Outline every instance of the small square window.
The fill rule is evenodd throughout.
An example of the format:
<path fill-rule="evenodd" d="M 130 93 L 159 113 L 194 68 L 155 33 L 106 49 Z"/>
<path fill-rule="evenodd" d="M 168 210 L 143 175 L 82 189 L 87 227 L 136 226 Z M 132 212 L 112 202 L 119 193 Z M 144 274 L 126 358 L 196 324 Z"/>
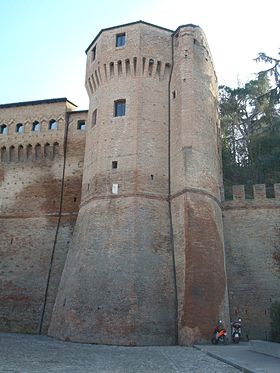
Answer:
<path fill-rule="evenodd" d="M 93 62 L 96 58 L 96 47 L 95 45 L 91 52 L 92 54 L 92 60 Z"/>
<path fill-rule="evenodd" d="M 92 116 L 92 126 L 96 125 L 97 119 L 97 109 L 93 111 Z"/>
<path fill-rule="evenodd" d="M 120 47 L 125 45 L 126 40 L 125 33 L 120 33 L 122 34 L 117 34 L 116 37 L 116 47 Z"/>
<path fill-rule="evenodd" d="M 85 130 L 86 128 L 86 124 L 84 120 L 79 120 L 77 123 L 77 129 L 80 130 Z"/>
<path fill-rule="evenodd" d="M 126 100 L 117 100 L 116 102 L 115 100 L 114 107 L 114 116 L 116 117 L 121 116 L 125 116 L 126 106 Z"/>
<path fill-rule="evenodd" d="M 118 162 L 116 161 L 112 161 L 112 169 L 117 169 L 118 165 Z"/>

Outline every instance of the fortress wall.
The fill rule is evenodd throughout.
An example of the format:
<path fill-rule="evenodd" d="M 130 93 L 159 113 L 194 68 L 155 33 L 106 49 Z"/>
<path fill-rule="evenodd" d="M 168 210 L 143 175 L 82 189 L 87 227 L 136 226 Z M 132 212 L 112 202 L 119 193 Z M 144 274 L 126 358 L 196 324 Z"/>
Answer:
<path fill-rule="evenodd" d="M 180 27 L 174 36 L 174 65 L 171 83 L 171 200 L 178 294 L 179 328 L 179 344 L 190 344 L 200 341 L 209 340 L 213 326 L 221 317 L 227 325 L 229 321 L 226 278 L 223 239 L 223 230 L 220 200 L 221 172 L 219 140 L 219 128 L 217 108 L 217 84 L 210 53 L 204 34 L 198 26 L 189 25 Z"/>
<path fill-rule="evenodd" d="M 274 184 L 275 198 L 266 198 L 265 185 L 254 185 L 254 199 L 245 199 L 244 186 L 234 186 L 233 195 L 233 200 L 223 202 L 225 244 L 231 320 L 241 316 L 245 338 L 247 336 L 251 339 L 269 339 L 270 327 L 270 318 L 269 311 L 271 303 L 275 301 L 280 301 L 280 265 L 279 261 L 280 243 L 280 184 Z"/>
<path fill-rule="evenodd" d="M 63 163 L 63 149 L 67 104 L 60 103 L 19 106 L 0 108 L 0 115 L 1 123 L 9 123 L 8 134 L 0 134 L 0 148 L 7 148 L 7 153 L 0 163 L 0 188 L 1 192 L 0 203 L 0 228 L 1 232 L 0 255 L 0 278 L 1 282 L 0 321 L 0 328 L 4 331 L 12 331 L 38 333 L 43 309 L 44 299 L 52 251 L 56 240 L 56 247 L 45 315 L 46 322 L 49 317 L 65 258 L 76 215 L 63 217 L 58 234 L 56 239 L 56 233 L 59 217 Z M 24 123 L 24 133 L 15 133 L 16 123 Z M 31 131 L 32 124 L 37 119 L 41 125 L 40 131 Z M 57 128 L 52 130 L 48 129 L 50 119 L 56 120 Z M 80 185 L 75 184 L 76 194 L 79 194 Z M 68 204 L 67 211 L 76 210 Z M 76 166 L 74 163 L 71 170 L 75 171 Z M 26 149 L 31 145 L 29 153 Z M 10 152 L 12 145 L 15 150 Z"/>

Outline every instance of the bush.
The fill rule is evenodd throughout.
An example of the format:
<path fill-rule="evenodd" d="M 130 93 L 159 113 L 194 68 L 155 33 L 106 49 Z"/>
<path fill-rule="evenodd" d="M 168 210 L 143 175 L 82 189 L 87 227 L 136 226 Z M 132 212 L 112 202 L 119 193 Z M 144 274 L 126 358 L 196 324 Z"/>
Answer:
<path fill-rule="evenodd" d="M 270 312 L 271 322 L 271 341 L 276 342 L 280 342 L 280 302 L 279 302 L 276 301 L 271 304 Z"/>

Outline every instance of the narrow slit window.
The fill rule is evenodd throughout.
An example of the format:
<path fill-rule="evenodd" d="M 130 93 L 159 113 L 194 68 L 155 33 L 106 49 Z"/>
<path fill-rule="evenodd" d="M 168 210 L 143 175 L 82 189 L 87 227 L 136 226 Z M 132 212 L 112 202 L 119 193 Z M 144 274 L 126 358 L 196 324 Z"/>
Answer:
<path fill-rule="evenodd" d="M 118 167 L 118 162 L 116 161 L 112 161 L 112 169 L 117 169 Z"/>
<path fill-rule="evenodd" d="M 97 121 L 97 109 L 95 109 L 92 114 L 92 126 L 96 125 Z"/>
<path fill-rule="evenodd" d="M 126 110 L 126 100 L 118 100 L 114 102 L 114 116 L 117 117 L 121 116 L 125 116 Z"/>
<path fill-rule="evenodd" d="M 91 53 L 92 53 L 92 60 L 93 62 L 96 58 L 96 46 L 94 46 Z"/>
<path fill-rule="evenodd" d="M 116 47 L 121 47 L 125 45 L 126 41 L 126 37 L 125 33 L 119 33 L 121 34 L 117 34 L 116 37 Z"/>

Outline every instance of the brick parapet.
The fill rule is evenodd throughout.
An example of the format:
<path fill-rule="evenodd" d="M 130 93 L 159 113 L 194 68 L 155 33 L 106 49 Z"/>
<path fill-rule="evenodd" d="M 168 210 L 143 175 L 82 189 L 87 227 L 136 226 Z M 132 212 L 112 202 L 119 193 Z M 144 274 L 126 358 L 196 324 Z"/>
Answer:
<path fill-rule="evenodd" d="M 269 190 L 265 184 L 256 184 L 251 186 L 252 193 L 248 198 L 245 192 L 245 185 L 234 185 L 232 188 L 232 200 L 224 200 L 222 203 L 223 209 L 231 209 L 250 208 L 254 209 L 259 208 L 280 208 L 280 183 L 276 183 L 273 185 L 269 186 Z"/>

